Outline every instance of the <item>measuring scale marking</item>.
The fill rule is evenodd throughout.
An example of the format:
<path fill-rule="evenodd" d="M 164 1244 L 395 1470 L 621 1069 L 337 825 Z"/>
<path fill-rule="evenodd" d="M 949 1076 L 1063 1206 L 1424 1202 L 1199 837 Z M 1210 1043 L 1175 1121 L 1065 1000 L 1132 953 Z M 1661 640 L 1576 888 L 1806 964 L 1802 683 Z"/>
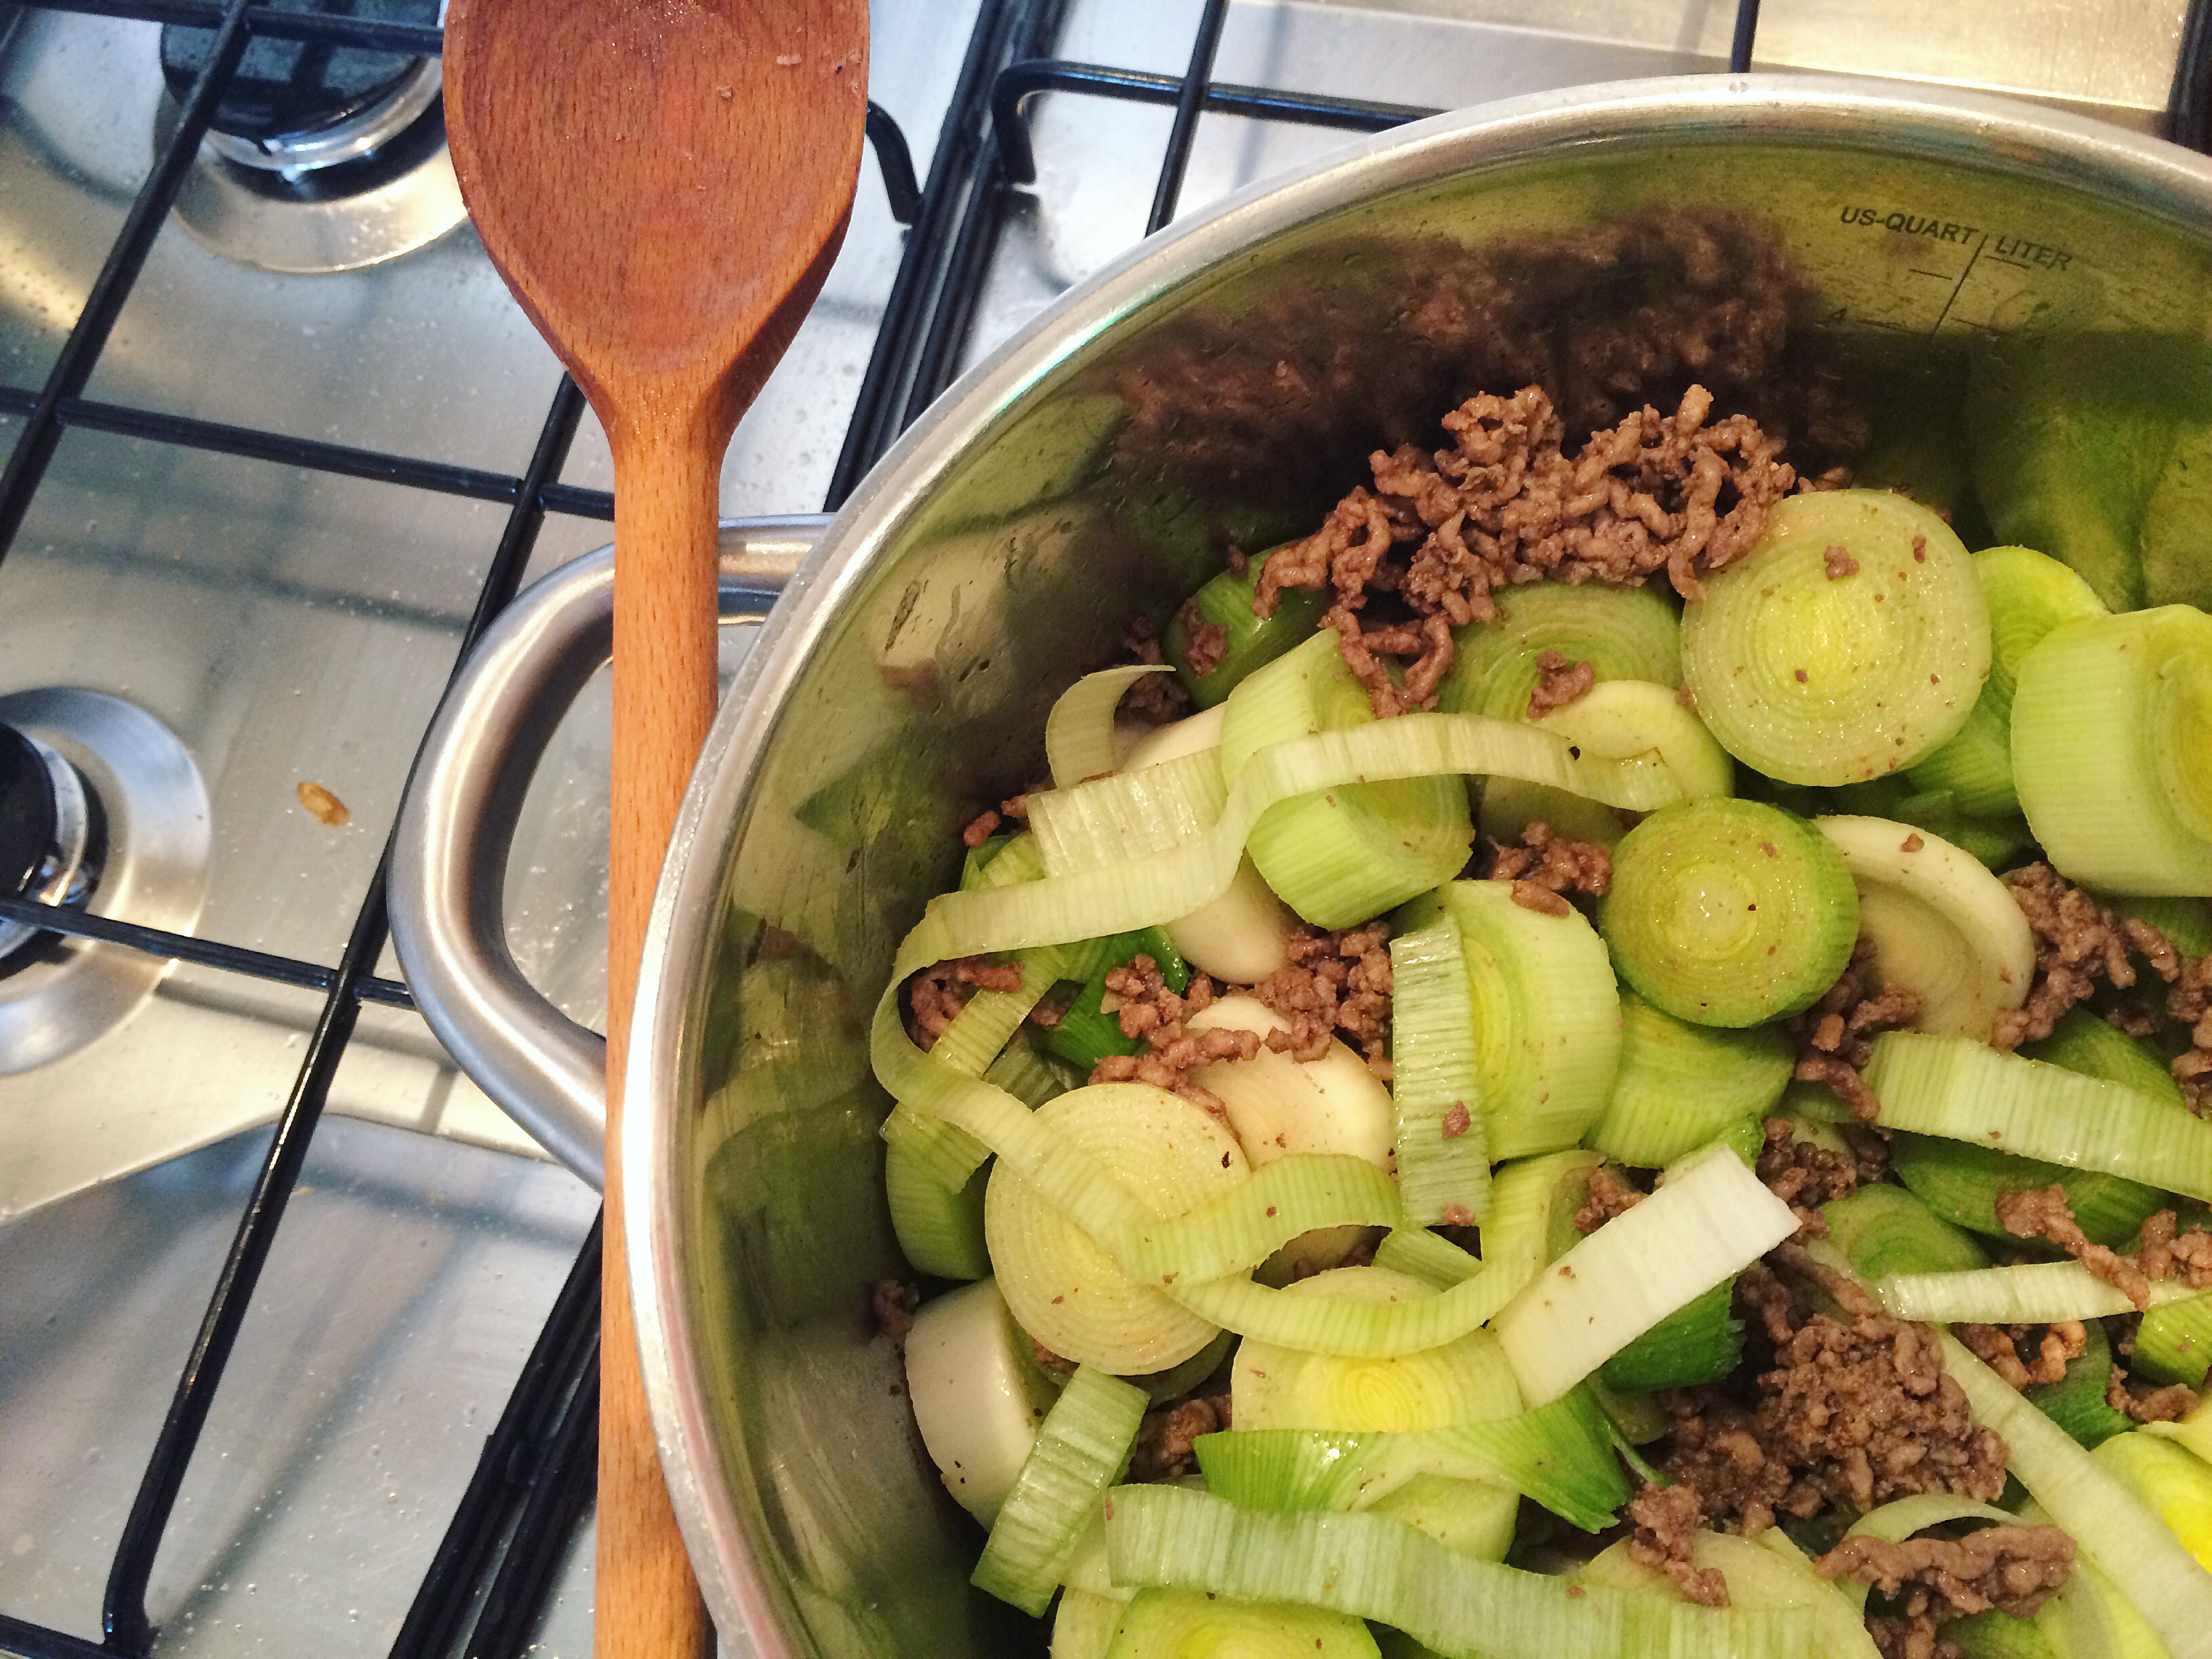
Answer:
<path fill-rule="evenodd" d="M 1932 337 L 1948 326 L 1985 333 L 2006 333 L 2033 308 L 2021 304 L 2033 294 L 2033 278 L 2045 273 L 2082 274 L 2086 270 L 2072 250 L 2015 231 L 1859 203 L 1847 203 L 1838 209 L 1838 222 L 1884 236 L 1896 256 L 1911 259 L 1901 274 L 1926 284 L 1927 304 L 1935 307 L 1932 321 L 1856 315 L 1849 307 L 1838 307 L 1828 315 L 1830 323 L 1852 321 L 1891 331 Z M 1908 302 L 1905 310 L 1927 315 L 1921 307 Z"/>

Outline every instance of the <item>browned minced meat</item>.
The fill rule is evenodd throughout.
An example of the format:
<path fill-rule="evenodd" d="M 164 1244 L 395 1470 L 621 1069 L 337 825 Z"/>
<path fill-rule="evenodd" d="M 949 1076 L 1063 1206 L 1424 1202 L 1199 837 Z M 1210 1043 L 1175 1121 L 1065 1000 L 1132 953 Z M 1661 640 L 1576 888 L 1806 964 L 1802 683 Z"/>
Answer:
<path fill-rule="evenodd" d="M 1128 1479 L 1136 1482 L 1160 1482 L 1176 1480 L 1195 1471 L 1193 1442 L 1201 1436 L 1229 1429 L 1231 1422 L 1231 1397 L 1225 1394 L 1197 1395 L 1151 1410 L 1142 1419 L 1132 1456 Z"/>
<path fill-rule="evenodd" d="M 2032 1384 L 2056 1382 L 2063 1378 L 2068 1361 L 2081 1356 L 2086 1350 L 2086 1328 L 2081 1321 L 2062 1321 L 2044 1325 L 1960 1323 L 1955 1329 L 1960 1341 L 2016 1389 Z"/>
<path fill-rule="evenodd" d="M 1527 712 L 1528 720 L 1539 720 L 1556 709 L 1565 707 L 1587 694 L 1595 684 L 1595 667 L 1590 661 L 1571 661 L 1561 652 L 1548 648 L 1540 653 L 1536 665 L 1540 678 L 1531 694 Z"/>
<path fill-rule="evenodd" d="M 1940 1623 L 1996 1608 L 2016 1619 L 2031 1618 L 2046 1598 L 2064 1585 L 2074 1563 L 2075 1542 L 2057 1526 L 1997 1526 L 1979 1529 L 1958 1539 L 1917 1538 L 1897 1543 L 1864 1535 L 1849 1536 L 1814 1565 L 1822 1577 L 1850 1577 L 1899 1602 L 1902 1619 L 1869 1618 L 1867 1624 L 1884 1654 L 1906 1659 L 1931 1659 L 1947 1646 L 1936 1634 Z"/>
<path fill-rule="evenodd" d="M 1844 1318 L 1801 1316 L 1802 1304 L 1770 1276 L 1753 1286 L 1749 1302 L 1777 1342 L 1774 1368 L 1759 1375 L 1749 1409 L 1714 1387 L 1662 1395 L 1674 1422 L 1658 1462 L 1670 1476 L 1697 1489 L 1708 1516 L 1748 1536 L 1765 1529 L 1778 1511 L 1806 1518 L 1834 1504 L 1863 1512 L 1894 1498 L 1938 1491 L 1990 1501 L 2003 1489 L 2007 1449 L 1996 1433 L 1973 1425 L 1963 1391 L 1942 1373 L 1938 1347 L 1929 1332 L 1875 1313 L 1863 1297 L 1851 1297 Z"/>
<path fill-rule="evenodd" d="M 2094 993 L 2100 980 L 2123 989 L 2136 985 L 2137 975 L 2131 955 L 2143 956 L 2160 978 L 2171 983 L 2182 975 L 2182 959 L 2158 929 L 2139 919 L 2122 917 L 2069 884 L 2047 863 L 2037 862 L 2005 874 L 2003 879 L 2030 926 L 2036 943 L 2036 974 L 2024 1006 L 2000 1015 L 1990 1041 L 1999 1048 L 2008 1048 L 2049 1036 L 2058 1018 Z"/>
<path fill-rule="evenodd" d="M 1147 674 L 1137 679 L 1124 694 L 1115 711 L 1118 718 L 1156 726 L 1179 720 L 1192 711 L 1188 696 L 1173 673 Z M 1129 664 L 1158 664 L 1164 661 L 1158 640 L 1150 619 L 1140 616 L 1130 622 L 1123 634 L 1123 662 Z"/>
<path fill-rule="evenodd" d="M 2212 1236 L 2199 1224 L 2178 1231 L 2175 1212 L 2162 1209 L 2145 1219 L 2138 1231 L 2137 1258 L 2147 1277 L 2153 1280 L 2179 1277 L 2193 1290 L 2212 1288 Z"/>
<path fill-rule="evenodd" d="M 1389 1038 L 1393 985 L 1389 945 L 1390 925 L 1381 920 L 1355 929 L 1315 933 L 1300 927 L 1288 940 L 1286 965 L 1251 988 L 1254 995 L 1291 1025 L 1289 1030 L 1268 1034 L 1267 1046 L 1304 1062 L 1321 1059 L 1336 1031 L 1359 1045 L 1370 1070 L 1384 1081 L 1389 1080 Z"/>
<path fill-rule="evenodd" d="M 1859 563 L 1844 545 L 1838 544 L 1827 546 L 1824 556 L 1824 570 L 1828 580 L 1836 580 L 1857 574 Z"/>
<path fill-rule="evenodd" d="M 2146 1387 L 2139 1389 L 2120 1365 L 2114 1364 L 2107 1382 L 2106 1404 L 2139 1423 L 2178 1421 L 2190 1415 L 2199 1405 L 2199 1395 L 2185 1384 L 2177 1383 L 2160 1388 Z"/>
<path fill-rule="evenodd" d="M 1173 1091 L 1218 1117 L 1226 1116 L 1223 1102 L 1188 1075 L 1196 1066 L 1222 1060 L 1250 1058 L 1259 1048 L 1259 1038 L 1252 1032 L 1219 1028 L 1194 1034 L 1184 1030 L 1183 1020 L 1212 1003 L 1216 994 L 1212 981 L 1204 974 L 1192 974 L 1185 993 L 1180 995 L 1168 988 L 1152 957 L 1139 954 L 1127 964 L 1107 972 L 1104 989 L 1119 1001 L 1114 1011 L 1124 1036 L 1145 1040 L 1147 1050 L 1138 1055 L 1103 1055 L 1094 1067 L 1090 1082 L 1139 1081 Z"/>
<path fill-rule="evenodd" d="M 2191 1047 L 2172 1061 L 2171 1067 L 2191 1110 L 2202 1116 L 2212 1101 L 2212 954 L 2185 958 L 2167 988 L 2167 1017 L 2190 1027 Z"/>
<path fill-rule="evenodd" d="M 1212 674 L 1227 655 L 1228 633 L 1225 624 L 1205 619 L 1194 596 L 1187 601 L 1177 616 L 1185 635 L 1184 656 L 1192 674 L 1202 678 Z"/>
<path fill-rule="evenodd" d="M 903 1339 L 914 1325 L 914 1314 L 921 1301 L 918 1286 L 888 1278 L 873 1285 L 871 1297 L 871 1313 L 878 1333 L 896 1340 Z"/>
<path fill-rule="evenodd" d="M 1659 1486 L 1647 1482 L 1626 1509 L 1634 1529 L 1626 1548 L 1629 1558 L 1662 1574 L 1692 1602 L 1717 1607 L 1730 1605 L 1726 1577 L 1717 1570 L 1696 1568 L 1692 1559 L 1695 1538 L 1703 1527 L 1703 1510 L 1695 1490 L 1685 1486 Z"/>
<path fill-rule="evenodd" d="M 1586 1200 L 1572 1218 L 1577 1231 L 1588 1234 L 1639 1203 L 1645 1195 L 1602 1165 L 1592 1171 Z"/>
<path fill-rule="evenodd" d="M 2149 1279 L 2139 1257 L 2124 1255 L 2087 1239 L 2073 1217 L 2065 1188 L 2055 1183 L 2045 1188 L 1998 1194 L 1994 1205 L 1996 1220 L 2015 1237 L 2040 1239 L 2060 1247 L 2094 1273 L 2124 1293 L 2140 1311 L 2148 1309 Z"/>
<path fill-rule="evenodd" d="M 964 828 L 963 836 L 963 843 L 972 849 L 979 847 L 994 833 L 1006 819 L 1022 820 L 1027 817 L 1027 791 L 1001 802 L 996 810 L 987 809 Z"/>
<path fill-rule="evenodd" d="M 916 975 L 908 987 L 908 1033 L 921 1049 L 930 1049 L 957 1016 L 975 988 L 1016 991 L 1021 984 L 1021 969 L 1014 963 L 994 963 L 981 955 L 939 963 Z"/>
<path fill-rule="evenodd" d="M 1879 990 L 1879 972 L 1871 940 L 1863 936 L 1856 944 L 1850 959 L 1839 978 L 1812 1006 L 1793 1018 L 1790 1024 L 1800 1042 L 1794 1074 L 1797 1079 L 1826 1085 L 1863 1121 L 1873 1120 L 1879 1105 L 1860 1073 L 1871 1059 L 1873 1038 L 1881 1031 L 1907 1024 L 1918 1011 L 1917 994 L 1903 988 Z"/>
<path fill-rule="evenodd" d="M 1795 1139 L 1795 1125 L 1787 1118 L 1771 1117 L 1763 1121 L 1763 1145 L 1756 1160 L 1756 1172 L 1760 1181 L 1793 1209 L 1803 1230 L 1819 1237 L 1826 1231 L 1818 1211 L 1823 1204 L 1856 1190 L 1861 1181 L 1859 1161 L 1856 1156 Z"/>
<path fill-rule="evenodd" d="M 1033 1357 L 1039 1368 L 1051 1374 L 1063 1377 L 1072 1377 L 1079 1367 L 1078 1363 L 1060 1355 L 1032 1339 Z"/>
<path fill-rule="evenodd" d="M 1467 1132 L 1471 1126 L 1471 1115 L 1464 1101 L 1455 1101 L 1444 1115 L 1441 1126 L 1441 1137 L 1445 1139 L 1455 1139 Z"/>
<path fill-rule="evenodd" d="M 1370 455 L 1375 489 L 1354 488 L 1314 534 L 1275 553 L 1255 590 L 1255 611 L 1270 617 L 1284 586 L 1334 589 L 1324 625 L 1338 629 L 1345 662 L 1366 689 L 1379 716 L 1433 705 L 1436 688 L 1454 659 L 1449 628 L 1492 617 L 1494 588 L 1547 579 L 1634 585 L 1661 568 L 1686 597 L 1700 592 L 1698 570 L 1721 568 L 1750 549 L 1772 503 L 1788 494 L 1796 477 L 1775 441 L 1743 414 L 1711 422 L 1712 393 L 1692 384 L 1670 415 L 1648 405 L 1590 434 L 1572 457 L 1565 452 L 1565 427 L 1542 386 L 1528 384 L 1509 398 L 1482 392 L 1443 417 L 1454 447 L 1427 452 L 1411 443 Z M 1373 592 L 1392 592 L 1412 619 L 1368 626 L 1363 613 Z M 1413 658 L 1395 678 L 1384 657 Z"/>
<path fill-rule="evenodd" d="M 1601 845 L 1570 841 L 1557 836 L 1546 823 L 1536 819 L 1524 827 L 1518 843 L 1499 846 L 1489 873 L 1492 879 L 1512 882 L 1514 901 L 1526 908 L 1556 915 L 1565 915 L 1571 908 L 1563 895 L 1571 891 L 1601 898 L 1610 884 L 1610 852 Z"/>

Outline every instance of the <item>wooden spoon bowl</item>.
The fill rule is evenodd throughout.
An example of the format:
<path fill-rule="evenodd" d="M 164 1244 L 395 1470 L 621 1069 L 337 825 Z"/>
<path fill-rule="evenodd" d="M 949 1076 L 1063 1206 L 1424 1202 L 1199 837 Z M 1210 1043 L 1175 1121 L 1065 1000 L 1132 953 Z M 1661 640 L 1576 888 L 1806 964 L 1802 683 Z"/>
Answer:
<path fill-rule="evenodd" d="M 444 91 L 450 147 L 464 198 L 493 262 L 587 395 L 607 433 L 615 470 L 616 568 L 609 917 L 607 1145 L 595 1646 L 600 1656 L 698 1652 L 708 1632 L 655 1455 L 630 1316 L 620 1190 L 619 1107 L 629 1017 L 650 899 L 681 797 L 715 710 L 716 528 L 720 465 L 732 430 L 805 315 L 840 246 L 854 196 L 865 122 L 867 18 L 865 0 L 453 0 L 446 23 Z"/>

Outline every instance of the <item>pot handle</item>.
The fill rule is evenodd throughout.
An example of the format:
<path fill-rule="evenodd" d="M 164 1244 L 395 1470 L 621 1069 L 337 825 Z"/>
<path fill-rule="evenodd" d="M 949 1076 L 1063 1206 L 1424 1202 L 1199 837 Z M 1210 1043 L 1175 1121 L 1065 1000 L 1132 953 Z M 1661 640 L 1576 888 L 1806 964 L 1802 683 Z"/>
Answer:
<path fill-rule="evenodd" d="M 611 544 L 561 567 L 520 592 L 486 631 L 452 686 L 427 734 L 399 815 L 387 888 L 392 939 L 417 1009 L 463 1071 L 555 1157 L 597 1189 L 605 1183 L 605 1039 L 565 1016 L 524 978 L 506 942 L 502 902 L 507 860 L 526 791 L 549 742 L 578 693 L 611 655 L 614 550 Z M 724 620 L 762 620 L 830 520 L 823 514 L 722 521 L 720 542 L 720 611 Z"/>

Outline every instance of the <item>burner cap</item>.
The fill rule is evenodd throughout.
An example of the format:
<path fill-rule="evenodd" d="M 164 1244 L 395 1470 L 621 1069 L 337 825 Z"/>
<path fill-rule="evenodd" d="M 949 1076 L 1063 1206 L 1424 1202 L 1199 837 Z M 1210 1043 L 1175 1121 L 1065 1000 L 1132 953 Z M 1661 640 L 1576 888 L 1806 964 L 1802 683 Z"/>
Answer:
<path fill-rule="evenodd" d="M 219 100 L 211 124 L 215 131 L 252 142 L 318 131 L 346 119 L 400 91 L 424 60 L 407 54 L 257 35 L 249 41 L 237 70 Z M 211 54 L 215 30 L 170 23 L 161 30 L 161 58 L 169 93 L 181 104 Z M 293 0 L 283 9 L 338 17 L 434 26 L 440 22 L 438 0 Z"/>
<path fill-rule="evenodd" d="M 58 810 L 52 783 L 43 757 L 31 741 L 10 726 L 0 725 L 0 894 L 11 898 L 25 896 L 52 852 L 58 827 Z"/>

